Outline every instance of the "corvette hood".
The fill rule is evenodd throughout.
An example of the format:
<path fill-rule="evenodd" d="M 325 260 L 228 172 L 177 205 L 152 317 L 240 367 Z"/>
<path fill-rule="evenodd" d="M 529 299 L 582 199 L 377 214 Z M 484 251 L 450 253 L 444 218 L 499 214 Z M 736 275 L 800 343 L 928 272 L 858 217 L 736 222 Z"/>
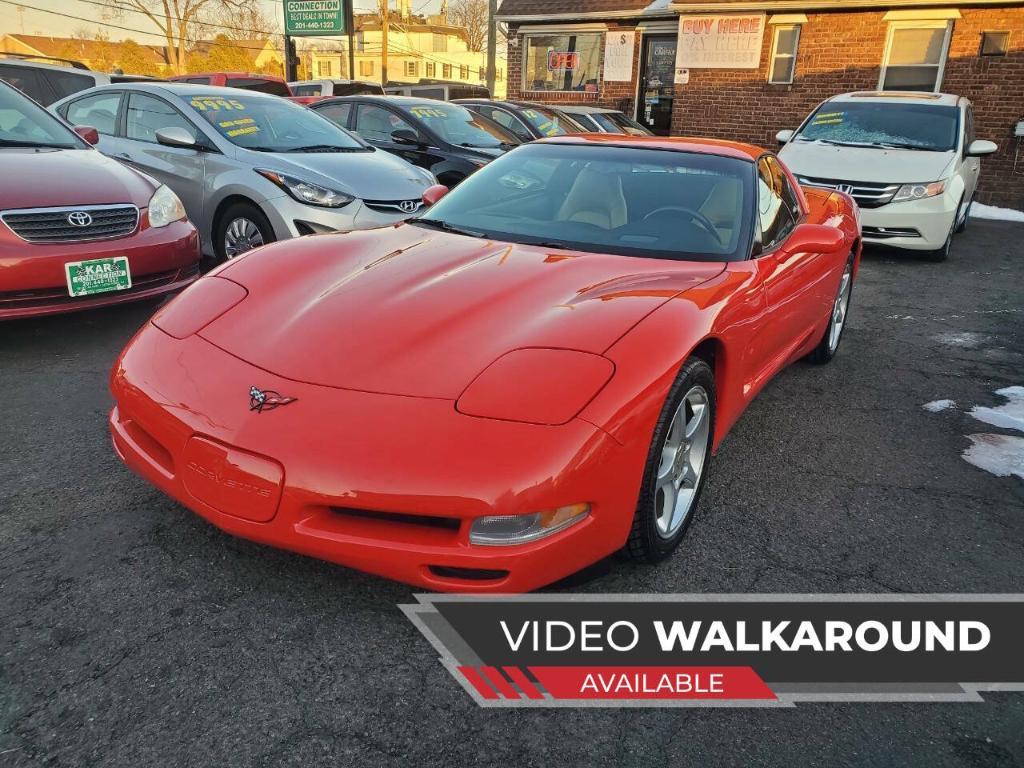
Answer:
<path fill-rule="evenodd" d="M 847 147 L 796 141 L 788 144 L 780 151 L 780 156 L 794 174 L 827 179 L 884 183 L 917 183 L 938 181 L 945 177 L 955 156 L 954 152 L 935 152 L 899 149 L 879 149 L 859 147 Z"/>
<path fill-rule="evenodd" d="M 256 366 L 284 377 L 311 383 L 383 393 L 453 399 L 494 360 L 513 349 L 525 347 L 557 347 L 601 353 L 639 321 L 665 301 L 721 272 L 725 265 L 566 252 L 455 235 L 409 225 L 384 230 L 303 238 L 260 248 L 218 273 L 247 287 L 249 297 L 200 332 L 204 339 Z"/>

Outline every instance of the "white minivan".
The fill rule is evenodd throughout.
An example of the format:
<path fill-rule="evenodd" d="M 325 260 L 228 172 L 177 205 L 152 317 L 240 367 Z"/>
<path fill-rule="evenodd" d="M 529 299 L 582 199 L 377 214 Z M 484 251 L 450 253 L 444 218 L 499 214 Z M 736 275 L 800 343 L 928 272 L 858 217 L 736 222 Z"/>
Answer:
<path fill-rule="evenodd" d="M 948 257 L 953 234 L 965 228 L 980 174 L 980 157 L 997 151 L 995 142 L 975 139 L 973 110 L 969 100 L 955 95 L 917 92 L 857 92 L 832 97 L 817 107 L 796 131 L 783 130 L 776 137 L 783 146 L 779 155 L 804 185 L 838 189 L 848 193 L 860 204 L 863 241 L 925 252 L 939 262 Z"/>

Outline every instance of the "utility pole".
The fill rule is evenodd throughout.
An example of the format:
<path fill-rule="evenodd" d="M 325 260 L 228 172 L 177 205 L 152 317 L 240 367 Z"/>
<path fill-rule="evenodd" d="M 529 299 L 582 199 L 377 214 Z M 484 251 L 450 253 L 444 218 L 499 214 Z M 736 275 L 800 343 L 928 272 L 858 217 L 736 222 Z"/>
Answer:
<path fill-rule="evenodd" d="M 382 87 L 387 87 L 388 81 L 388 39 L 389 17 L 389 0 L 379 0 L 380 13 L 381 17 L 382 48 L 381 73 L 381 83 Z"/>
<path fill-rule="evenodd" d="M 489 4 L 488 11 L 487 42 L 487 87 L 491 97 L 493 99 L 496 85 L 496 61 L 497 27 L 496 19 L 497 7 L 497 0 L 488 0 Z"/>

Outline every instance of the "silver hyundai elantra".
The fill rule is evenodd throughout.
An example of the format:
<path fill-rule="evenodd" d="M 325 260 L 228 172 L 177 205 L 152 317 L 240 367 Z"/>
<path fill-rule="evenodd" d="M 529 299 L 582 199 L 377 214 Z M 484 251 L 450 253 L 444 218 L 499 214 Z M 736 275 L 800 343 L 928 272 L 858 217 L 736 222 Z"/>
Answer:
<path fill-rule="evenodd" d="M 385 151 L 380 151 L 315 113 L 279 97 L 244 90 L 178 83 L 159 82 L 102 86 L 79 92 L 49 107 L 72 125 L 94 127 L 99 135 L 97 146 L 103 153 L 135 167 L 170 187 L 182 200 L 189 218 L 201 233 L 204 252 L 220 259 L 231 258 L 267 242 L 307 234 L 382 227 L 410 217 L 420 209 L 422 192 L 436 181 L 431 173 Z"/>

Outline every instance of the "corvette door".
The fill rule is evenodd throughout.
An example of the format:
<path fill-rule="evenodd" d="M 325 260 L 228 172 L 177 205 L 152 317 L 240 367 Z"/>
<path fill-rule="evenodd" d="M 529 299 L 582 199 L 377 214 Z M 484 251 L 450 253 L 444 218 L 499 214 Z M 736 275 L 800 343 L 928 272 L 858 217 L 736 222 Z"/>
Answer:
<path fill-rule="evenodd" d="M 768 156 L 758 161 L 757 204 L 758 223 L 761 234 L 762 254 L 758 259 L 769 310 L 764 340 L 772 367 L 777 368 L 785 364 L 792 355 L 825 320 L 831 303 L 824 298 L 830 290 L 829 281 L 835 271 L 832 258 L 815 252 L 789 252 L 783 246 L 803 215 L 796 192 L 776 158 Z"/>

